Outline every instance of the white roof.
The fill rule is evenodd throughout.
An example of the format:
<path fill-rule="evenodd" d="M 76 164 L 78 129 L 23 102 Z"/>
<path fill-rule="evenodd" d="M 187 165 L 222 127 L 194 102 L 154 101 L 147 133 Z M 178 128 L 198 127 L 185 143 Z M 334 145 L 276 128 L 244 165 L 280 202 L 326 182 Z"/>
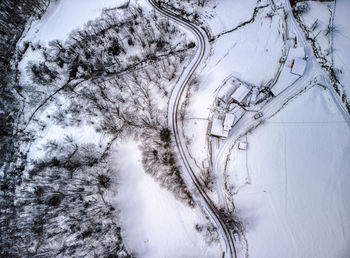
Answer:
<path fill-rule="evenodd" d="M 296 80 L 300 78 L 300 76 L 292 73 L 290 72 L 290 68 L 284 68 L 277 82 L 271 89 L 271 91 L 275 97 L 276 96 L 279 95 L 279 94 L 292 85 L 293 85 Z"/>
<path fill-rule="evenodd" d="M 251 90 L 247 88 L 247 87 L 242 84 L 235 90 L 235 91 L 231 96 L 231 98 L 239 102 L 243 102 L 242 101 L 247 95 L 250 91 Z"/>
<path fill-rule="evenodd" d="M 287 60 L 285 64 L 286 66 L 291 67 L 291 65 L 294 59 L 297 58 L 304 58 L 305 56 L 305 51 L 304 47 L 300 47 L 296 48 L 290 48 L 288 55 Z"/>
<path fill-rule="evenodd" d="M 254 104 L 255 104 L 256 101 L 259 93 L 258 88 L 253 88 L 252 92 L 252 96 L 250 100 L 251 103 Z"/>
<path fill-rule="evenodd" d="M 296 48 L 290 48 L 289 52 L 288 57 L 293 58 L 299 57 L 301 58 L 305 57 L 305 51 L 304 47 L 300 47 Z"/>
<path fill-rule="evenodd" d="M 240 150 L 247 150 L 248 146 L 247 142 L 239 142 L 238 147 Z"/>
<path fill-rule="evenodd" d="M 301 58 L 295 58 L 294 60 L 294 64 L 292 69 L 291 72 L 291 73 L 301 76 L 303 75 L 306 67 L 306 61 Z"/>
<path fill-rule="evenodd" d="M 226 138 L 228 135 L 228 131 L 224 131 L 223 128 L 223 120 L 217 118 L 213 118 L 211 130 L 211 132 L 210 134 L 214 136 L 222 137 Z"/>
<path fill-rule="evenodd" d="M 233 114 L 228 113 L 225 115 L 224 124 L 224 130 L 226 131 L 230 130 L 233 125 L 235 119 L 235 115 Z"/>
<path fill-rule="evenodd" d="M 235 86 L 239 86 L 238 87 L 241 85 L 241 82 L 235 79 L 232 79 L 231 83 Z"/>

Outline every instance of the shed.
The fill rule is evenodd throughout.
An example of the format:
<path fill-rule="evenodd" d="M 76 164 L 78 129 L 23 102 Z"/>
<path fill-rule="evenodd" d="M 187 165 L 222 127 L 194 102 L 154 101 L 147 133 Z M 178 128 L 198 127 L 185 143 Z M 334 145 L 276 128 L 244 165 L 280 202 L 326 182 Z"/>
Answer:
<path fill-rule="evenodd" d="M 295 74 L 296 75 L 303 76 L 306 66 L 306 61 L 303 59 L 299 57 L 296 57 L 292 63 L 291 69 L 291 73 Z"/>
<path fill-rule="evenodd" d="M 248 146 L 248 143 L 244 141 L 245 142 L 239 142 L 238 147 L 238 149 L 243 150 L 247 150 Z"/>

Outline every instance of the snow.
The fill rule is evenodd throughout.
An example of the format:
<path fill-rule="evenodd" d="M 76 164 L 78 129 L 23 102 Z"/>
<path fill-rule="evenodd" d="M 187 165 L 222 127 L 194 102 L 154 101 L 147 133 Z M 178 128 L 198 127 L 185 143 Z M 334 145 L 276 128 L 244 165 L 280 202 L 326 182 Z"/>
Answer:
<path fill-rule="evenodd" d="M 89 21 L 99 17 L 101 15 L 103 8 L 113 8 L 121 6 L 127 2 L 126 0 L 60 0 L 58 1 L 53 1 L 44 15 L 41 20 L 35 22 L 29 30 L 23 41 L 25 40 L 34 42 L 39 41 L 43 44 L 47 43 L 52 40 L 59 39 L 63 41 L 66 40 L 69 35 L 73 30 L 81 28 Z"/>
<path fill-rule="evenodd" d="M 235 92 L 231 95 L 231 99 L 235 100 L 240 103 L 241 103 L 250 91 L 247 87 L 242 84 L 235 90 Z"/>
<path fill-rule="evenodd" d="M 309 7 L 307 11 L 301 14 L 301 19 L 304 25 L 308 28 L 311 38 L 314 38 L 319 46 L 318 51 L 330 62 L 331 55 L 329 50 L 331 45 L 330 33 L 327 33 L 328 27 L 331 20 L 331 15 L 333 11 L 333 1 L 326 1 L 322 2 L 316 1 L 305 1 Z"/>
<path fill-rule="evenodd" d="M 222 31 L 226 31 L 233 28 L 237 26 L 241 23 L 251 18 L 254 8 L 256 4 L 256 0 L 237 1 L 227 0 L 216 1 L 216 5 L 213 10 L 214 12 L 211 18 L 207 19 L 208 24 L 214 35 L 218 34 Z"/>
<path fill-rule="evenodd" d="M 289 51 L 287 60 L 286 61 L 286 66 L 292 67 L 291 66 L 293 61 L 297 58 L 304 58 L 305 56 L 305 48 L 303 47 L 299 47 L 295 48 L 291 47 Z"/>
<path fill-rule="evenodd" d="M 184 125 L 184 130 L 186 138 L 191 140 L 188 147 L 199 165 L 208 155 L 207 127 L 210 131 L 209 122 L 209 117 L 212 111 L 218 89 L 225 80 L 233 75 L 240 80 L 256 86 L 260 86 L 272 79 L 276 74 L 280 65 L 279 60 L 282 55 L 283 42 L 282 38 L 283 26 L 283 20 L 278 14 L 270 18 L 266 18 L 266 13 L 272 9 L 265 8 L 260 10 L 254 22 L 238 29 L 219 38 L 213 43 L 211 53 L 213 54 L 206 60 L 205 67 L 198 69 L 198 76 L 201 87 L 192 89 L 186 109 L 186 119 Z M 251 18 L 256 2 L 257 1 L 234 1 L 225 0 L 221 1 L 217 1 L 216 16 L 207 19 L 210 29 L 215 34 L 236 26 L 241 22 Z M 243 111 L 239 111 L 240 115 L 236 113 L 236 122 Z M 230 91 L 224 93 L 227 98 L 231 92 Z M 196 125 L 193 120 L 198 118 L 208 120 L 196 120 Z M 261 1 L 261 5 L 266 4 Z M 238 7 L 233 10 L 233 6 Z M 232 84 L 227 86 L 232 88 Z"/>
<path fill-rule="evenodd" d="M 276 96 L 278 95 L 290 86 L 296 82 L 296 80 L 300 78 L 300 76 L 292 73 L 290 72 L 290 68 L 287 68 L 286 70 L 285 66 L 282 71 L 276 84 L 271 88 L 271 92 Z"/>
<path fill-rule="evenodd" d="M 291 73 L 301 76 L 303 76 L 306 66 L 306 61 L 301 58 L 296 58 L 295 57 L 293 66 L 291 72 Z"/>
<path fill-rule="evenodd" d="M 104 144 L 109 141 L 107 138 L 96 132 L 96 130 L 91 126 L 86 125 L 76 126 L 68 126 L 64 128 L 61 126 L 55 125 L 51 123 L 47 123 L 45 129 L 41 132 L 37 130 L 38 137 L 33 143 L 28 154 L 28 159 L 38 159 L 46 157 L 46 152 L 42 147 L 49 141 L 54 141 L 61 142 L 67 136 L 72 138 L 76 144 L 85 144 L 92 143 L 98 146 L 106 145 Z"/>
<path fill-rule="evenodd" d="M 228 134 L 228 132 L 224 130 L 223 125 L 223 120 L 217 118 L 213 118 L 211 130 L 211 135 L 215 136 L 222 137 L 226 138 Z"/>
<path fill-rule="evenodd" d="M 249 257 L 347 257 L 350 253 L 349 243 L 350 239 L 350 160 L 348 156 L 350 149 L 349 127 L 345 122 L 342 115 L 338 110 L 328 92 L 320 87 L 314 87 L 297 98 L 271 119 L 248 135 L 249 148 L 245 153 L 233 147 L 228 168 L 229 179 L 236 193 L 234 201 L 240 215 L 246 226 L 246 235 L 249 247 Z"/>
<path fill-rule="evenodd" d="M 248 146 L 247 142 L 239 142 L 238 147 L 238 149 L 243 150 L 247 150 Z"/>
<path fill-rule="evenodd" d="M 337 75 L 339 78 L 347 93 L 348 99 L 349 101 L 350 91 L 350 51 L 349 53 L 350 35 L 349 17 L 350 7 L 350 2 L 347 0 L 337 0 L 336 5 L 334 21 L 334 25 L 335 29 L 333 33 L 334 33 L 334 63 L 336 68 L 342 70 L 342 73 L 338 73 Z"/>
<path fill-rule="evenodd" d="M 297 79 L 299 79 L 301 75 L 303 75 L 304 72 L 306 68 L 307 62 L 301 59 L 305 57 L 305 51 L 304 47 L 299 47 L 295 48 L 290 48 L 287 59 L 285 63 L 279 76 L 278 80 L 275 85 L 271 88 L 271 92 L 276 96 L 295 83 Z M 297 62 L 297 73 L 293 73 L 291 70 L 291 67 L 293 63 Z"/>
<path fill-rule="evenodd" d="M 224 130 L 227 131 L 229 131 L 232 127 L 235 119 L 235 115 L 234 114 L 230 114 L 228 113 L 226 114 L 225 115 L 224 126 Z"/>
<path fill-rule="evenodd" d="M 195 224 L 205 221 L 202 214 L 198 208 L 193 209 L 174 199 L 173 195 L 166 190 L 160 187 L 150 176 L 145 173 L 141 163 L 141 153 L 136 142 L 128 141 L 121 143 L 115 156 L 116 165 L 119 169 L 120 175 L 120 181 L 119 192 L 114 201 L 115 205 L 120 209 L 120 220 L 123 226 L 123 230 L 122 234 L 128 248 L 136 251 L 138 257 L 148 258 L 159 257 L 219 257 L 221 254 L 221 248 L 216 243 L 208 244 L 204 239 L 202 235 L 195 230 Z"/>

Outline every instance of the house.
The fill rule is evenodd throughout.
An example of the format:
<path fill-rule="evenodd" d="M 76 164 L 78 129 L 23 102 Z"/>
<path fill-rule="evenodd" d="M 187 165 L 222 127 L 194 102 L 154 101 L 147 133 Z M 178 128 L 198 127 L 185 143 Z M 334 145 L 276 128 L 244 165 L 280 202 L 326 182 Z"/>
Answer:
<path fill-rule="evenodd" d="M 246 97 L 249 94 L 250 90 L 249 88 L 248 88 L 244 85 L 240 83 L 236 90 L 233 93 L 230 98 L 231 98 L 231 101 L 235 101 L 239 103 L 241 103 Z"/>
<path fill-rule="evenodd" d="M 224 124 L 223 122 L 223 127 L 224 131 L 229 131 L 232 127 L 234 123 L 235 119 L 235 115 L 233 114 L 228 113 L 225 115 Z"/>
<path fill-rule="evenodd" d="M 296 75 L 303 76 L 304 72 L 306 68 L 306 61 L 303 59 L 299 57 L 296 57 L 293 61 L 291 67 L 291 73 L 295 74 Z"/>
<path fill-rule="evenodd" d="M 223 138 L 227 138 L 228 134 L 228 131 L 225 131 L 223 127 L 223 120 L 218 118 L 213 118 L 211 130 L 210 135 Z"/>

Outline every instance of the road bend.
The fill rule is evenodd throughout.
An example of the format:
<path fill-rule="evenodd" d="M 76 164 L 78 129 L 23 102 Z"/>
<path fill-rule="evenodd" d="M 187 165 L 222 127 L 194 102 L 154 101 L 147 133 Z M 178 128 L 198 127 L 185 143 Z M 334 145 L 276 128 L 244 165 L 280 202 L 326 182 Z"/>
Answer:
<path fill-rule="evenodd" d="M 190 155 L 186 147 L 186 143 L 183 135 L 181 123 L 179 119 L 181 104 L 185 97 L 184 93 L 191 77 L 201 63 L 208 54 L 210 48 L 208 39 L 205 32 L 201 28 L 182 17 L 177 15 L 166 9 L 159 6 L 155 0 L 148 0 L 152 7 L 160 13 L 169 18 L 174 22 L 185 28 L 195 36 L 197 43 L 197 50 L 189 65 L 185 68 L 171 94 L 168 109 L 168 123 L 173 133 L 175 139 L 175 143 L 179 153 L 181 160 L 182 169 L 187 173 L 200 194 L 200 202 L 215 224 L 221 235 L 225 243 L 225 257 L 237 258 L 237 256 L 234 241 L 230 230 L 226 224 L 220 213 L 212 201 L 203 188 L 201 183 L 196 174 L 197 167 Z"/>

